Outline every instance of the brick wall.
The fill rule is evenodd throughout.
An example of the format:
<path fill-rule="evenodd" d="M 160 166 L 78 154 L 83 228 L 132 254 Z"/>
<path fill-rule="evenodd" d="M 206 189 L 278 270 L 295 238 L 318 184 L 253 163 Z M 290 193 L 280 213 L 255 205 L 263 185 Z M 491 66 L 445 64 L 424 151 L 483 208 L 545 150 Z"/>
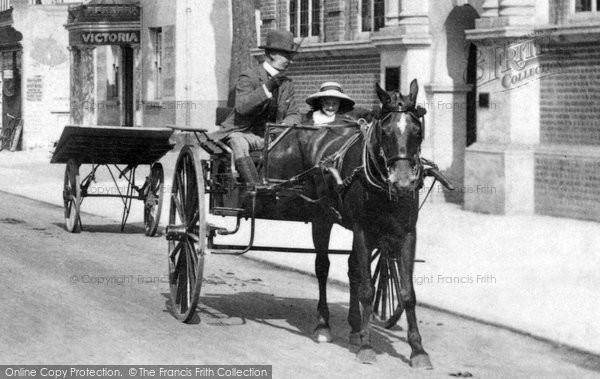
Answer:
<path fill-rule="evenodd" d="M 600 141 L 600 43 L 572 43 L 568 45 L 552 46 L 541 58 L 541 64 L 554 67 L 549 76 L 541 78 L 540 99 L 540 140 L 541 146 L 535 157 L 535 211 L 540 214 L 578 218 L 600 221 Z"/>
<path fill-rule="evenodd" d="M 309 107 L 304 101 L 307 96 L 317 91 L 322 83 L 328 81 L 337 81 L 342 85 L 346 93 L 355 100 L 357 106 L 370 108 L 379 102 L 375 92 L 375 83 L 380 79 L 380 60 L 379 55 L 374 56 L 362 56 L 350 57 L 346 56 L 332 57 L 307 58 L 297 57 L 288 72 L 288 76 L 293 79 L 296 91 L 296 98 L 303 112 L 308 111 Z"/>
<path fill-rule="evenodd" d="M 541 64 L 552 68 L 547 76 L 541 79 L 540 118 L 541 124 L 540 135 L 541 143 L 552 144 L 571 144 L 600 145 L 600 44 L 595 43 L 552 46 L 547 54 L 542 56 Z"/>
<path fill-rule="evenodd" d="M 568 217 L 600 221 L 600 178 L 600 156 L 583 157 L 579 154 L 571 154 L 567 153 L 562 154 L 546 153 L 536 153 L 535 160 L 535 212 L 539 214 L 564 217 Z"/>
<path fill-rule="evenodd" d="M 282 29 L 289 30 L 289 10 L 288 3 L 289 5 L 289 0 L 279 0 L 277 3 L 277 13 L 278 11 L 277 27 Z"/>
<path fill-rule="evenodd" d="M 277 0 L 261 0 L 260 8 L 261 26 L 260 30 L 261 36 L 261 41 L 266 41 L 266 37 L 268 30 L 273 29 L 277 27 L 277 21 L 278 15 L 277 4 Z"/>

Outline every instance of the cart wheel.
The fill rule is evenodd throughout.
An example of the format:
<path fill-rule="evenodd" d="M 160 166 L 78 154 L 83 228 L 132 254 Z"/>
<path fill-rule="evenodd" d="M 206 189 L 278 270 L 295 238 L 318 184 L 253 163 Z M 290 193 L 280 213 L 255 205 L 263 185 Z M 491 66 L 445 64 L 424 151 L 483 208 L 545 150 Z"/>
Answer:
<path fill-rule="evenodd" d="M 371 265 L 375 267 L 372 278 L 372 283 L 375 287 L 375 294 L 373 302 L 373 312 L 375 322 L 387 329 L 392 328 L 398 321 L 404 309 L 400 295 L 400 277 L 399 262 L 386 251 L 382 251 L 378 249 L 373 252 L 371 258 Z"/>
<path fill-rule="evenodd" d="M 65 222 L 66 230 L 72 233 L 77 233 L 81 231 L 80 209 L 81 199 L 81 192 L 79 170 L 79 164 L 73 159 L 69 159 L 65 169 L 63 194 L 65 213 Z"/>
<path fill-rule="evenodd" d="M 184 322 L 189 322 L 195 314 L 196 307 L 198 303 L 203 276 L 206 241 L 205 187 L 201 161 L 197 150 L 193 150 L 190 146 L 185 146 L 180 152 L 175 169 L 171 193 L 169 221 L 166 231 L 166 237 L 168 241 L 170 291 L 171 299 L 171 309 L 174 316 Z"/>
<path fill-rule="evenodd" d="M 163 200 L 164 192 L 163 193 L 164 185 L 164 173 L 162 164 L 158 163 L 154 163 L 151 167 L 147 192 L 144 201 L 144 223 L 146 236 L 154 236 L 159 226 Z"/>

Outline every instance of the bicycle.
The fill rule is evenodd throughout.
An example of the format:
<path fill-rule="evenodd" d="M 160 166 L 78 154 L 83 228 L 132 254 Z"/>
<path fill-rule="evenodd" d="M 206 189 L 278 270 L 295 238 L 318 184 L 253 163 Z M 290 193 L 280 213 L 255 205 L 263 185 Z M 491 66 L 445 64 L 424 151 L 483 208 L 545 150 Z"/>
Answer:
<path fill-rule="evenodd" d="M 19 118 L 8 113 L 5 114 L 9 119 L 8 124 L 2 127 L 2 132 L 0 138 L 0 151 L 6 148 L 10 148 L 10 151 L 15 151 L 17 146 L 20 135 L 22 128 L 22 120 Z"/>

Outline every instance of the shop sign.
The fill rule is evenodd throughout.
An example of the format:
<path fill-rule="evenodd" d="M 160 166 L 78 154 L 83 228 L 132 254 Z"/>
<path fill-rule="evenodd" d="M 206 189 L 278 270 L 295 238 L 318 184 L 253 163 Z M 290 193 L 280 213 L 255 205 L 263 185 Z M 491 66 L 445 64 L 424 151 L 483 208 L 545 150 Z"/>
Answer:
<path fill-rule="evenodd" d="M 76 40 L 75 44 L 96 45 L 110 45 L 133 44 L 139 44 L 140 40 L 140 31 L 119 31 L 117 32 L 85 32 L 78 34 L 79 38 L 75 38 Z"/>

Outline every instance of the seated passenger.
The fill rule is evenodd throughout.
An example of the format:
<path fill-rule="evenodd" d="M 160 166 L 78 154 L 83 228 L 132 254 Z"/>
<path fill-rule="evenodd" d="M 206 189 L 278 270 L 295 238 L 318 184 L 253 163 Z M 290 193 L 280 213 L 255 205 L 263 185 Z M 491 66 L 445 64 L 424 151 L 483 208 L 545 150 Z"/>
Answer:
<path fill-rule="evenodd" d="M 354 119 L 344 114 L 353 110 L 355 102 L 350 97 L 344 93 L 340 84 L 336 82 L 325 82 L 320 87 L 319 91 L 311 95 L 306 98 L 306 103 L 310 105 L 311 109 L 305 117 L 302 123 L 309 124 L 328 124 L 336 122 L 345 122 L 354 121 Z"/>

